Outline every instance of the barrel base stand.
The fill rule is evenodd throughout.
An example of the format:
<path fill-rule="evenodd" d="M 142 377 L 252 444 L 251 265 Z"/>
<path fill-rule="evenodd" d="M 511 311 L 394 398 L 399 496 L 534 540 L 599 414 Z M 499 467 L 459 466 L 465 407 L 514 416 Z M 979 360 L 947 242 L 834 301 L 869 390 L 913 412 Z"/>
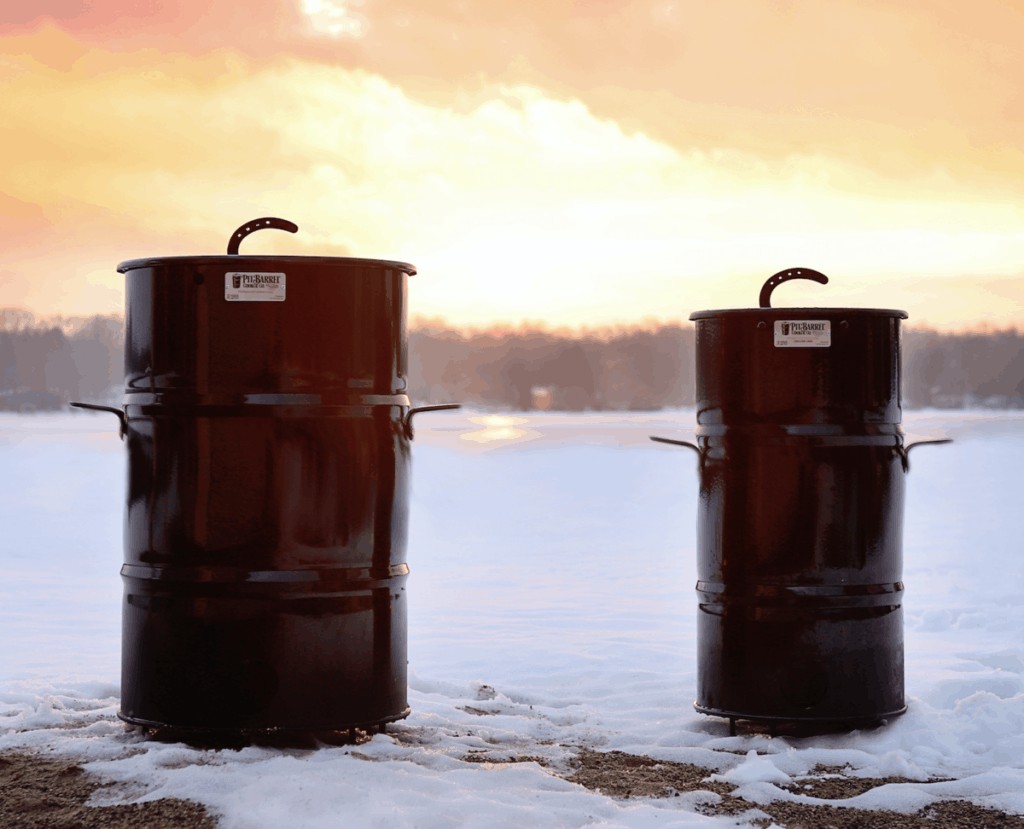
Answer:
<path fill-rule="evenodd" d="M 907 706 L 889 712 L 864 716 L 840 718 L 808 718 L 764 716 L 709 708 L 694 703 L 694 709 L 699 713 L 729 720 L 729 736 L 737 736 L 737 722 L 742 721 L 762 727 L 771 735 L 785 734 L 793 736 L 813 735 L 843 732 L 876 727 L 906 712 Z"/>
<path fill-rule="evenodd" d="M 364 743 L 375 735 L 386 732 L 388 724 L 402 720 L 411 714 L 411 708 L 407 707 L 404 711 L 374 722 L 333 728 L 328 730 L 306 730 L 283 728 L 234 728 L 184 727 L 127 716 L 122 711 L 117 713 L 118 718 L 128 725 L 140 731 L 146 738 L 162 742 L 179 742 L 198 747 L 243 747 L 251 745 L 278 747 L 315 747 L 319 745 L 347 745 Z"/>

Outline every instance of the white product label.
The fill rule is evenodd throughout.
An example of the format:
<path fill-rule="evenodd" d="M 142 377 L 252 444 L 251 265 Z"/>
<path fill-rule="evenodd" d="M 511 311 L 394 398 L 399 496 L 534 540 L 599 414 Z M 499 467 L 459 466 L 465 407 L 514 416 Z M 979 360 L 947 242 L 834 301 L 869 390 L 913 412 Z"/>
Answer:
<path fill-rule="evenodd" d="M 286 297 L 286 275 L 282 272 L 226 272 L 225 277 L 225 300 L 230 301 L 284 301 Z"/>
<path fill-rule="evenodd" d="M 774 347 L 831 347 L 831 320 L 776 320 L 774 324 Z"/>

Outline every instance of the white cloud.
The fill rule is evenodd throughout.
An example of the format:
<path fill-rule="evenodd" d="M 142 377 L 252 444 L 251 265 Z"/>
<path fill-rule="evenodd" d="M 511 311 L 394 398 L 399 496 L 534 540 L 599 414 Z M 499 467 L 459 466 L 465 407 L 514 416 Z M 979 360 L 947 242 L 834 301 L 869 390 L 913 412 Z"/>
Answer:
<path fill-rule="evenodd" d="M 129 237 L 118 242 L 110 261 L 142 255 L 219 252 L 234 226 L 258 215 L 278 215 L 300 224 L 300 234 L 258 234 L 244 244 L 251 251 L 405 259 L 417 265 L 412 311 L 462 322 L 531 319 L 561 324 L 682 317 L 697 308 L 752 305 L 763 278 L 787 266 L 815 267 L 835 277 L 826 290 L 788 288 L 785 294 L 817 302 L 888 307 L 899 279 L 1018 274 L 1024 261 L 1024 211 L 1012 202 L 973 202 L 953 193 L 903 193 L 858 179 L 858 172 L 817 156 L 793 156 L 781 167 L 728 148 L 712 153 L 678 149 L 597 117 L 579 100 L 561 100 L 532 87 L 493 87 L 480 105 L 462 111 L 426 105 L 377 75 L 290 59 L 258 68 L 224 55 L 186 63 L 134 67 L 131 73 L 82 72 L 57 87 L 8 85 L 11 120 L 22 140 L 21 162 L 0 175 L 0 185 L 18 199 L 43 204 L 60 201 L 132 219 L 147 240 L 162 232 L 169 249 L 135 249 Z M 933 321 L 962 313 L 968 304 L 925 314 Z M 145 69 L 161 69 L 162 78 L 146 77 Z"/>
<path fill-rule="evenodd" d="M 368 18 L 358 10 L 365 6 L 364 0 L 300 0 L 300 9 L 307 17 L 316 31 L 337 38 L 363 38 L 370 28 Z"/>

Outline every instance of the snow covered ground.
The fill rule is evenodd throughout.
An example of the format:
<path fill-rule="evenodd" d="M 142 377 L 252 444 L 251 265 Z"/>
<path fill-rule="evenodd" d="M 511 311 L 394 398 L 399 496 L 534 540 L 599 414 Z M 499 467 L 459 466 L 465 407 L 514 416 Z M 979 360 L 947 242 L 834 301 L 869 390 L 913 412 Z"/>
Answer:
<path fill-rule="evenodd" d="M 907 433 L 949 433 L 956 443 L 914 450 L 907 490 L 904 553 L 907 714 L 878 729 L 824 737 L 729 736 L 725 722 L 694 714 L 696 468 L 692 453 L 648 442 L 648 434 L 670 435 L 693 425 L 693 411 L 639 415 L 501 415 L 466 412 L 422 416 L 415 439 L 408 592 L 411 717 L 364 744 L 311 750 L 256 748 L 216 751 L 142 741 L 116 721 L 119 670 L 121 529 L 125 458 L 113 418 L 101 415 L 0 416 L 0 750 L 34 749 L 81 762 L 121 785 L 103 791 L 104 802 L 184 797 L 205 803 L 227 829 L 348 826 L 429 827 L 728 826 L 732 820 L 693 812 L 696 796 L 616 801 L 554 775 L 579 749 L 618 750 L 714 767 L 750 801 L 802 797 L 777 787 L 819 764 L 848 766 L 863 775 L 954 779 L 925 789 L 910 783 L 881 786 L 856 797 L 849 805 L 912 812 L 939 797 L 967 797 L 981 805 L 1024 814 L 1024 506 L 1024 413 L 908 413 Z"/>

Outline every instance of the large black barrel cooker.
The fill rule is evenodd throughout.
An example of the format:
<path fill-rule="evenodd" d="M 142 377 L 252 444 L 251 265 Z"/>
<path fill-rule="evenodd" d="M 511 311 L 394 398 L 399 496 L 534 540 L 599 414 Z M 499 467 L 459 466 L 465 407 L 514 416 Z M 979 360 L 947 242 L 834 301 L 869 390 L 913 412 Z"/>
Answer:
<path fill-rule="evenodd" d="M 791 269 L 774 274 L 763 286 L 759 308 L 699 311 L 690 315 L 696 326 L 696 442 L 653 438 L 690 447 L 699 454 L 700 491 L 697 524 L 698 666 L 696 710 L 728 718 L 733 729 L 737 719 L 796 724 L 810 730 L 872 724 L 905 711 L 902 599 L 902 528 L 905 478 L 912 446 L 946 439 L 907 443 L 901 427 L 900 326 L 904 311 L 860 308 L 771 308 L 771 291 L 785 281 L 801 278 L 827 283 L 825 275 L 811 269 Z"/>
<path fill-rule="evenodd" d="M 117 413 L 129 453 L 125 538 L 121 718 L 137 725 L 211 734 L 308 733 L 379 727 L 409 714 L 406 685 L 406 556 L 410 443 L 415 413 L 449 406 L 411 408 L 406 392 L 407 354 L 406 313 L 407 280 L 416 270 L 406 263 L 356 258 L 241 255 L 239 241 L 258 228 L 298 229 L 292 222 L 265 217 L 242 226 L 233 234 L 226 256 L 181 256 L 130 260 L 117 266 L 126 278 L 125 396 L 122 409 L 80 404 Z"/>

